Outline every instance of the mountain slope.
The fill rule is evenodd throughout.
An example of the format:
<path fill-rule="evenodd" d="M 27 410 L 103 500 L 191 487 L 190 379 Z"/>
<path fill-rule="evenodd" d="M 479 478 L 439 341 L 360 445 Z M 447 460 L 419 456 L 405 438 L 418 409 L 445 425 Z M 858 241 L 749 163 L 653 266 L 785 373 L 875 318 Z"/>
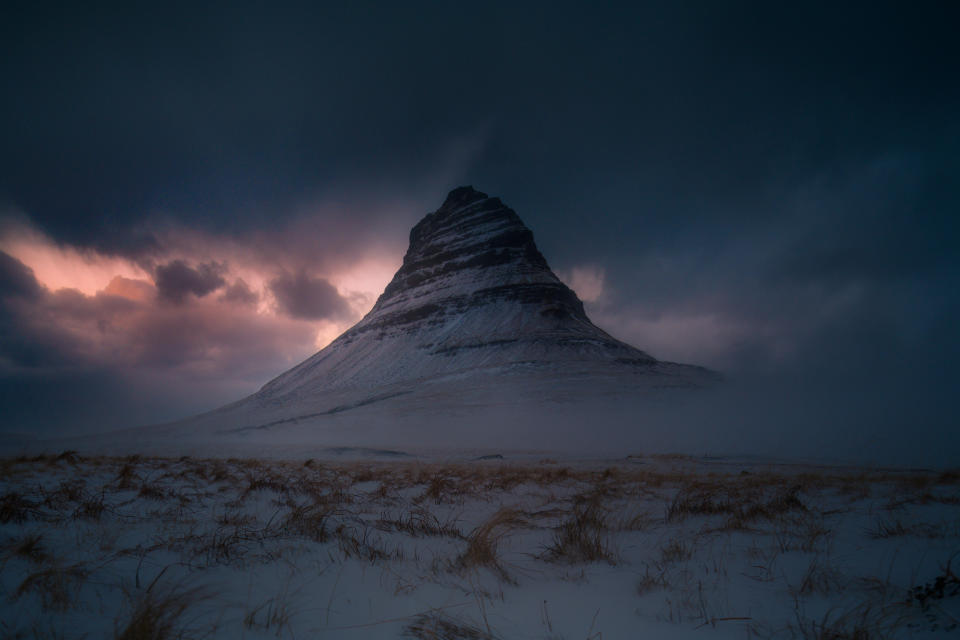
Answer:
<path fill-rule="evenodd" d="M 512 209 L 469 186 L 452 190 L 441 207 L 421 220 L 410 232 L 410 244 L 401 266 L 368 315 L 315 355 L 271 381 L 254 395 L 189 422 L 228 431 L 275 428 L 384 405 L 405 414 L 442 408 L 478 410 L 519 396 L 528 401 L 573 401 L 577 396 L 622 395 L 667 388 L 688 388 L 709 385 L 717 375 L 699 367 L 663 362 L 610 336 L 590 321 L 577 295 L 557 278 L 534 243 L 533 235 Z"/>

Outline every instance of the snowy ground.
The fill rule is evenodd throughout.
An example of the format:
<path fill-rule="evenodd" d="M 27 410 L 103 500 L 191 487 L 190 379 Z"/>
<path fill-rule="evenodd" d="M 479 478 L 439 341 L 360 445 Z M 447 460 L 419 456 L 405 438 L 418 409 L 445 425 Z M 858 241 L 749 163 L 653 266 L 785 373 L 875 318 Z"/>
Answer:
<path fill-rule="evenodd" d="M 614 462 L 537 460 L 427 461 L 291 461 L 236 459 L 82 457 L 70 453 L 0 460 L 0 638 L 474 638 L 535 639 L 688 638 L 870 638 L 949 637 L 960 633 L 960 474 L 711 462 L 678 456 L 631 457 Z"/>

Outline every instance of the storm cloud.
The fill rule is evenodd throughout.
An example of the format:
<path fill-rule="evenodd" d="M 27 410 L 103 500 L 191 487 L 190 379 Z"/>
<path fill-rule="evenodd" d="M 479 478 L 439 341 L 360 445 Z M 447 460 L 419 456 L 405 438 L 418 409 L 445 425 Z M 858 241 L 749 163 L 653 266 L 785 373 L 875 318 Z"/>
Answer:
<path fill-rule="evenodd" d="M 20 222 L 0 227 L 4 383 L 42 399 L 45 375 L 53 398 L 67 366 L 98 368 L 101 384 L 128 375 L 187 370 L 196 384 L 239 366 L 246 391 L 311 352 L 369 309 L 403 256 L 410 227 L 461 183 L 500 197 L 526 221 L 551 266 L 579 290 L 596 324 L 659 358 L 703 364 L 787 398 L 786 390 L 821 385 L 795 403 L 837 406 L 836 414 L 811 416 L 862 435 L 879 428 L 894 443 L 922 406 L 928 435 L 943 434 L 952 409 L 960 320 L 960 199 L 955 184 L 960 164 L 960 83 L 954 82 L 960 5 L 942 2 L 762 3 L 708 1 L 601 7 L 580 3 L 390 4 L 357 2 L 334 9 L 313 3 L 168 5 L 161 11 L 128 6 L 97 13 L 82 5 L 5 7 L 0 26 L 0 91 L 17 98 L 0 103 L 0 219 Z M 196 409 L 204 400 L 186 390 L 166 406 Z M 18 429 L 41 429 L 46 422 L 23 410 Z M 161 397 L 170 377 L 149 392 Z"/>
<path fill-rule="evenodd" d="M 197 297 L 202 297 L 225 285 L 226 281 L 221 274 L 225 271 L 225 266 L 214 263 L 202 263 L 194 267 L 189 266 L 185 261 L 177 259 L 167 264 L 159 265 L 155 272 L 155 283 L 160 299 L 175 303 L 181 303 L 191 294 Z"/>
<path fill-rule="evenodd" d="M 339 294 L 336 288 L 325 279 L 308 276 L 305 271 L 301 270 L 294 274 L 284 273 L 269 281 L 269 288 L 275 297 L 279 311 L 295 318 L 314 320 L 339 318 L 350 313 L 349 303 Z"/>

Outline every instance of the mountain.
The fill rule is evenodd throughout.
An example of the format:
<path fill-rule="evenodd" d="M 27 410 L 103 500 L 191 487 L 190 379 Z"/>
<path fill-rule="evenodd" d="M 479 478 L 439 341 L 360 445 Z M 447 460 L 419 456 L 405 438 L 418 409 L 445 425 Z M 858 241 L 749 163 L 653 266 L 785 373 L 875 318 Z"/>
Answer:
<path fill-rule="evenodd" d="M 293 428 L 326 429 L 361 422 L 416 420 L 439 412 L 463 418 L 499 409 L 506 416 L 520 403 L 537 414 L 545 406 L 602 398 L 632 398 L 658 395 L 666 390 L 708 387 L 718 376 L 702 367 L 664 362 L 607 334 L 590 321 L 578 296 L 554 275 L 520 217 L 502 202 L 467 186 L 451 191 L 441 207 L 414 225 L 403 263 L 368 314 L 321 351 L 264 385 L 259 391 L 243 400 L 171 427 L 222 433 L 283 432 Z"/>

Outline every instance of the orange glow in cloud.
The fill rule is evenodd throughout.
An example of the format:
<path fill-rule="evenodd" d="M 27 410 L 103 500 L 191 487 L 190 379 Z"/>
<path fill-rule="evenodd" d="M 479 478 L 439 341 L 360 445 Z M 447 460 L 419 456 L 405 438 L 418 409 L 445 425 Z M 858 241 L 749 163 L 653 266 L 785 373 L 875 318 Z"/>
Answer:
<path fill-rule="evenodd" d="M 71 247 L 59 246 L 42 234 L 34 230 L 20 227 L 0 237 L 0 249 L 16 258 L 32 269 L 37 280 L 51 290 L 66 288 L 76 289 L 87 295 L 92 295 L 106 288 L 115 277 L 119 276 L 130 279 L 152 280 L 150 275 L 130 261 L 120 258 L 107 256 L 91 251 L 81 251 Z"/>
<path fill-rule="evenodd" d="M 338 290 L 343 295 L 349 297 L 356 294 L 360 294 L 368 298 L 367 302 L 362 305 L 354 304 L 355 310 L 361 313 L 366 313 L 371 309 L 376 299 L 390 281 L 394 274 L 399 268 L 402 260 L 397 256 L 368 258 L 351 266 L 348 270 L 332 275 L 328 279 Z"/>
<path fill-rule="evenodd" d="M 4 228 L 0 234 L 0 249 L 16 258 L 32 269 L 38 281 L 52 291 L 74 288 L 89 298 L 100 292 L 148 304 L 157 297 L 153 275 L 130 260 L 59 244 L 28 224 Z M 228 286 L 241 278 L 259 297 L 254 312 L 261 317 L 275 317 L 276 310 L 269 284 L 281 270 L 296 266 L 276 262 L 255 242 L 246 243 L 229 238 L 219 238 L 181 229 L 166 232 L 162 245 L 173 249 L 159 260 L 183 259 L 189 264 L 213 260 L 226 266 L 225 278 Z M 402 255 L 380 247 L 367 247 L 362 253 L 339 263 L 327 264 L 328 272 L 310 270 L 313 275 L 326 278 L 346 300 L 353 312 L 353 318 L 317 320 L 312 322 L 316 330 L 314 347 L 323 348 L 368 312 L 402 262 Z M 213 293 L 208 301 L 214 303 L 219 293 Z"/>

